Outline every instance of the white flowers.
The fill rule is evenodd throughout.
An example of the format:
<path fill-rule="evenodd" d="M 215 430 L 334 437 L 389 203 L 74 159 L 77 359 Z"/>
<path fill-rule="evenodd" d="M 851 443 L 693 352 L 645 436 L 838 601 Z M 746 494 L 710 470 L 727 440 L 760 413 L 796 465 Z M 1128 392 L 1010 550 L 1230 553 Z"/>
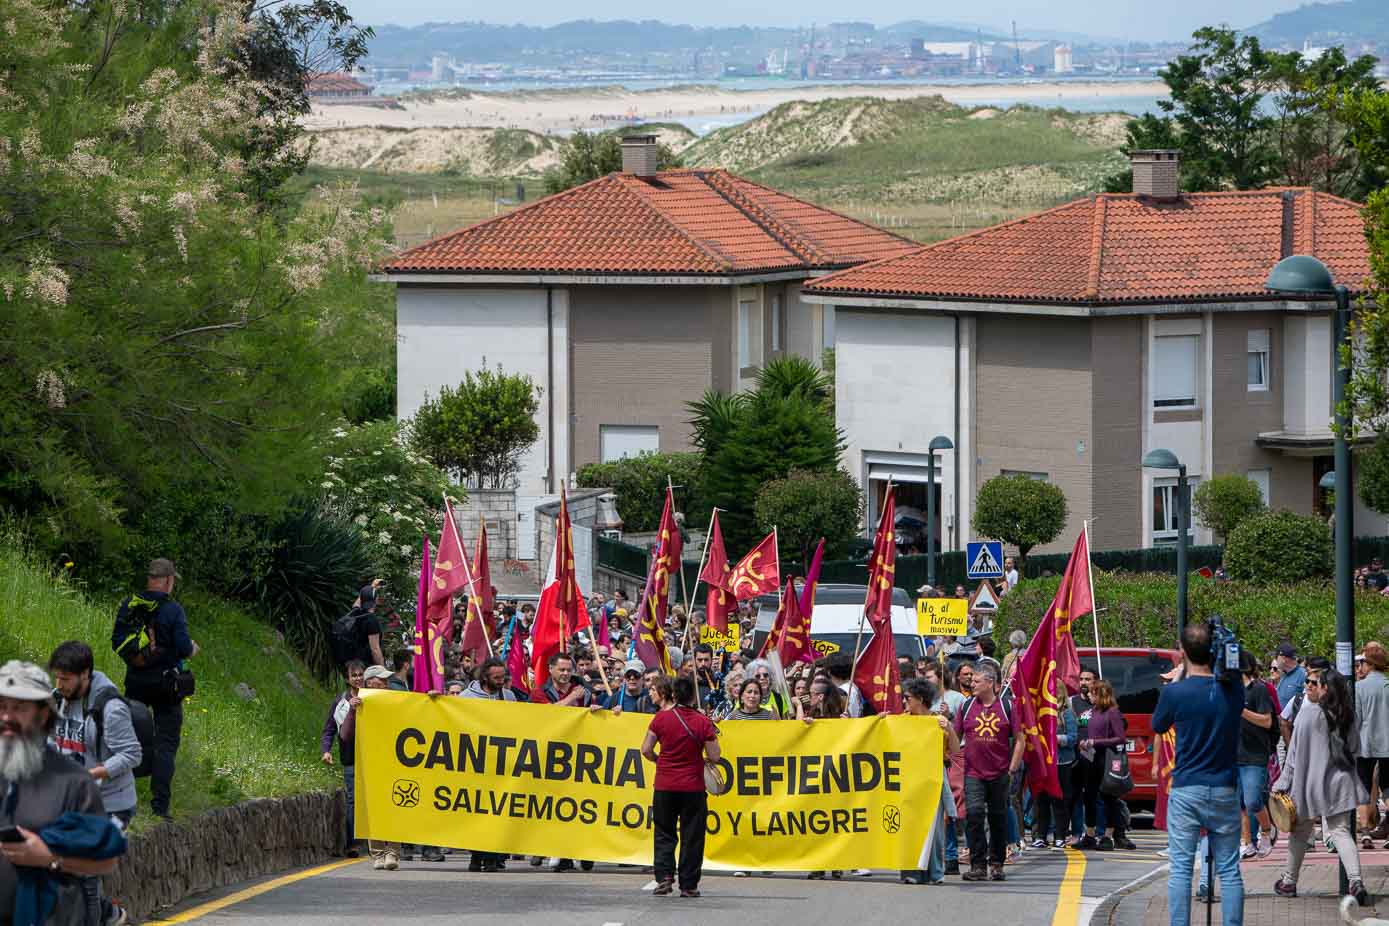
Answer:
<path fill-rule="evenodd" d="M 50 369 L 46 369 L 38 374 L 36 381 L 36 392 L 50 410 L 60 410 L 65 407 L 66 401 L 64 385 L 57 373 Z"/>
<path fill-rule="evenodd" d="M 30 298 L 56 306 L 64 306 L 67 301 L 70 278 L 67 272 L 56 265 L 46 253 L 39 253 L 30 262 L 30 268 L 25 280 L 24 294 Z"/>
<path fill-rule="evenodd" d="M 365 514 L 360 514 L 353 519 L 353 523 L 358 526 L 363 527 L 367 525 L 368 519 Z"/>

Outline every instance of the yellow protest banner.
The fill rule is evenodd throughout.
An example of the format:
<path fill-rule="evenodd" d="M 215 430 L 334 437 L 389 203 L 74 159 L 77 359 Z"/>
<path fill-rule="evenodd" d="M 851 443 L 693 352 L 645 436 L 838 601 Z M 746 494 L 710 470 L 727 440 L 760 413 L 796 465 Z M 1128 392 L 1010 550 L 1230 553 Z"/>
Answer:
<path fill-rule="evenodd" d="M 841 648 L 839 644 L 825 640 L 812 639 L 811 644 L 812 647 L 821 658 L 839 652 Z"/>
<path fill-rule="evenodd" d="M 638 753 L 652 716 L 540 705 L 363 690 L 356 735 L 356 829 L 360 838 L 631 864 L 650 864 L 652 855 L 651 788 L 656 768 Z M 720 726 L 721 760 L 732 784 L 727 794 L 709 797 L 706 868 L 775 870 L 917 868 L 942 796 L 942 733 L 935 718 L 899 715 L 857 720 L 777 721 L 724 721 Z"/>
<path fill-rule="evenodd" d="M 740 627 L 736 624 L 731 624 L 726 631 L 721 631 L 707 625 L 699 627 L 699 642 L 710 646 L 716 651 L 722 649 L 728 652 L 735 653 L 739 652 L 740 634 Z"/>
<path fill-rule="evenodd" d="M 918 634 L 925 636 L 959 636 L 967 633 L 969 613 L 968 600 L 955 598 L 919 598 L 916 603 L 918 620 Z"/>

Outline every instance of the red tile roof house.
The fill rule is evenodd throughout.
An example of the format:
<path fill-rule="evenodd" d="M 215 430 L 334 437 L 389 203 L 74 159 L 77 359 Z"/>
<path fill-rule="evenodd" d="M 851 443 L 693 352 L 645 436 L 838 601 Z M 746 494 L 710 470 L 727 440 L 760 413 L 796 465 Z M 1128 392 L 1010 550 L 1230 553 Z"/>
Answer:
<path fill-rule="evenodd" d="M 1318 479 L 1331 468 L 1330 301 L 1298 301 L 1267 292 L 1264 281 L 1278 260 L 1292 254 L 1313 254 L 1327 263 L 1339 283 L 1360 291 L 1370 272 L 1360 205 L 1308 189 L 1179 194 L 1175 152 L 1134 152 L 1135 194 L 1100 195 L 811 281 L 801 296 L 835 315 L 837 415 L 849 443 L 845 464 L 869 490 L 868 523 L 872 524 L 888 477 L 905 486 L 897 495 L 926 510 L 927 444 L 941 434 L 957 448 L 938 455 L 936 487 L 942 549 L 960 549 L 969 540 L 973 501 L 982 482 L 1001 473 L 1020 473 L 1055 483 L 1066 492 L 1071 518 L 1059 539 L 1037 552 L 1069 551 L 1083 519 L 1091 519 L 1092 548 L 1134 548 L 1175 541 L 1174 473 L 1144 471 L 1139 462 L 1149 449 L 1173 450 L 1197 483 L 1213 474 L 1241 473 L 1258 482 L 1270 506 L 1308 513 L 1322 510 Z M 1357 533 L 1387 533 L 1384 517 L 1356 507 Z M 1211 542 L 1210 532 L 1197 525 L 1193 540 Z"/>
<path fill-rule="evenodd" d="M 522 519 L 580 466 L 646 450 L 677 451 L 690 448 L 687 404 L 711 389 L 729 392 L 744 388 L 765 361 L 789 353 L 819 361 L 823 348 L 833 343 L 832 318 L 800 299 L 801 286 L 816 276 L 916 250 L 913 242 L 719 170 L 655 171 L 655 136 L 633 136 L 623 141 L 624 169 L 497 218 L 443 236 L 402 253 L 382 269 L 381 277 L 397 285 L 398 415 L 409 418 L 424 398 L 484 364 L 530 375 L 543 392 L 538 417 L 542 436 L 522 460 L 516 503 Z M 520 557 L 529 559 L 529 532 L 522 523 Z"/>

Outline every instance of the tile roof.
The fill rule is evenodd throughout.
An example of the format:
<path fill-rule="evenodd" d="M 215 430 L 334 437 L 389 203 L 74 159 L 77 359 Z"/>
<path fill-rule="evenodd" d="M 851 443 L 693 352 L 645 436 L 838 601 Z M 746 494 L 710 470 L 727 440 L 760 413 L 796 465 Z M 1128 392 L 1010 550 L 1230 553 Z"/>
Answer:
<path fill-rule="evenodd" d="M 1314 254 L 1328 264 L 1337 280 L 1354 290 L 1362 289 L 1370 271 L 1360 205 L 1306 188 L 1188 194 L 1168 203 L 1130 194 L 1103 194 L 921 248 L 913 252 L 825 276 L 804 288 L 807 293 L 871 297 L 932 298 L 1074 304 L 1210 301 L 1271 296 L 1263 286 L 1270 269 L 1281 257 L 1296 253 Z"/>
<path fill-rule="evenodd" d="M 715 275 L 836 269 L 911 252 L 919 246 L 912 241 L 719 170 L 671 170 L 647 179 L 624 173 L 610 174 L 501 216 L 439 237 L 398 255 L 382 269 L 389 273 L 555 273 L 635 275 Z"/>

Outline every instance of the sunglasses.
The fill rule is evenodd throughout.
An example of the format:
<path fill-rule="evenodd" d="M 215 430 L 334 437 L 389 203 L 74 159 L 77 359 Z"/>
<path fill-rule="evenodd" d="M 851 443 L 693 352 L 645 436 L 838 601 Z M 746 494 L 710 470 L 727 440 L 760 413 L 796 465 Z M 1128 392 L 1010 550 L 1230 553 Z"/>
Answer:
<path fill-rule="evenodd" d="M 1305 683 L 1306 686 L 1311 687 L 1311 686 L 1322 687 L 1323 685 L 1322 680 L 1313 678 L 1308 678 Z"/>

